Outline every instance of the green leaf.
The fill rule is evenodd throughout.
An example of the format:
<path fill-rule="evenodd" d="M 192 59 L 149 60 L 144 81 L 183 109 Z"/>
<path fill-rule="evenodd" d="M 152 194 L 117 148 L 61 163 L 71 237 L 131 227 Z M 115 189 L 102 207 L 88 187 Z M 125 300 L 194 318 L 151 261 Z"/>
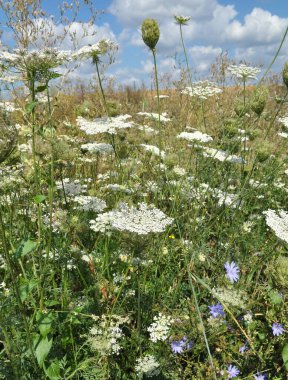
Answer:
<path fill-rule="evenodd" d="M 31 102 L 27 104 L 26 103 L 25 109 L 27 113 L 29 113 L 33 112 L 33 111 L 38 103 L 37 101 L 33 101 Z"/>
<path fill-rule="evenodd" d="M 38 244 L 35 242 L 31 240 L 27 240 L 27 241 L 21 243 L 19 247 L 17 249 L 15 253 L 15 258 L 18 259 L 19 259 L 30 253 L 34 250 L 35 250 Z"/>
<path fill-rule="evenodd" d="M 35 355 L 40 368 L 42 368 L 45 360 L 48 355 L 50 351 L 52 346 L 53 338 L 52 338 L 49 340 L 47 336 L 44 338 L 39 335 L 37 335 L 33 343 L 34 343 Z"/>
<path fill-rule="evenodd" d="M 55 79 L 60 77 L 63 75 L 56 72 L 51 72 L 50 77 L 51 79 Z"/>
<path fill-rule="evenodd" d="M 45 201 L 46 197 L 47 196 L 42 195 L 38 194 L 40 195 L 36 195 L 34 198 L 34 202 L 37 204 L 39 204 Z"/>
<path fill-rule="evenodd" d="M 272 290 L 269 292 L 269 296 L 273 304 L 276 305 L 280 304 L 284 301 L 283 300 L 281 296 L 280 293 L 274 290 Z"/>
<path fill-rule="evenodd" d="M 288 343 L 286 343 L 283 348 L 282 351 L 282 357 L 286 370 L 288 370 Z"/>
<path fill-rule="evenodd" d="M 50 366 L 46 369 L 44 366 L 44 370 L 47 377 L 51 380 L 57 380 L 61 378 L 60 375 L 60 364 L 58 360 L 57 360 L 53 362 L 52 362 Z"/>
<path fill-rule="evenodd" d="M 23 279 L 21 284 L 19 288 L 20 296 L 21 301 L 23 302 L 27 299 L 29 295 L 32 291 L 37 285 L 38 284 L 38 280 L 36 279 L 32 279 L 29 281 L 25 279 Z"/>
<path fill-rule="evenodd" d="M 44 339 L 51 331 L 51 328 L 53 320 L 53 316 L 51 312 L 47 314 L 41 313 L 39 310 L 36 315 L 36 320 L 38 323 L 38 327 L 41 335 Z"/>
<path fill-rule="evenodd" d="M 47 85 L 40 85 L 42 86 L 38 86 L 36 89 L 36 92 L 39 93 L 45 91 L 47 89 Z"/>

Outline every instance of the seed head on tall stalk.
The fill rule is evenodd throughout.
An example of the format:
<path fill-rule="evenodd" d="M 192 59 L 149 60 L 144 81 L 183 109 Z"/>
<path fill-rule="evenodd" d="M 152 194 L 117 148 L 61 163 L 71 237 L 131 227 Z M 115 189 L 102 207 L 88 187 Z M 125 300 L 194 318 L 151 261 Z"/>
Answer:
<path fill-rule="evenodd" d="M 142 24 L 141 29 L 142 34 L 142 38 L 144 42 L 152 52 L 154 65 L 154 72 L 156 88 L 157 96 L 158 121 L 159 141 L 159 148 L 161 149 L 162 142 L 161 137 L 161 123 L 160 119 L 161 111 L 160 106 L 159 85 L 157 68 L 156 55 L 156 46 L 160 37 L 160 31 L 159 26 L 157 20 L 153 19 L 145 19 Z"/>

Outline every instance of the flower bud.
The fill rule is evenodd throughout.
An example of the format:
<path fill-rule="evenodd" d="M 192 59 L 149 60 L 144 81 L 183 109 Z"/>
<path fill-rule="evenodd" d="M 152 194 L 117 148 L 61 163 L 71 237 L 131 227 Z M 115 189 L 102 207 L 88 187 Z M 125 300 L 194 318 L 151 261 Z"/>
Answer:
<path fill-rule="evenodd" d="M 145 19 L 142 24 L 141 30 L 142 32 L 142 38 L 144 42 L 151 50 L 155 49 L 155 47 L 159 39 L 160 35 L 160 30 L 157 21 L 154 19 Z"/>

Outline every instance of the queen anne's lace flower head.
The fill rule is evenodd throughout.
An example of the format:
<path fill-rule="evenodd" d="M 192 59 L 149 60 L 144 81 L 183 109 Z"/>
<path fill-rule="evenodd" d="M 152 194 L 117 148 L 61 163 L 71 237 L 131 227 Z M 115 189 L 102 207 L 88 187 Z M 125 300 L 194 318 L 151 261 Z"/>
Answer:
<path fill-rule="evenodd" d="M 106 207 L 106 202 L 96 197 L 91 196 L 87 196 L 79 195 L 81 196 L 76 196 L 74 199 L 75 202 L 79 204 L 79 208 L 83 210 L 84 211 L 90 211 L 99 212 L 103 211 Z"/>
<path fill-rule="evenodd" d="M 230 65 L 227 69 L 230 73 L 238 78 L 246 81 L 248 79 L 257 79 L 257 77 L 256 75 L 262 71 L 259 68 L 255 67 L 248 66 L 244 64 L 239 64 L 241 65 Z"/>
<path fill-rule="evenodd" d="M 288 116 L 284 116 L 286 117 L 282 117 L 278 118 L 278 121 L 283 124 L 287 129 L 288 127 Z"/>
<path fill-rule="evenodd" d="M 207 134 L 203 133 L 199 131 L 195 131 L 193 132 L 182 132 L 176 137 L 179 139 L 184 139 L 189 141 L 193 141 L 195 140 L 203 142 L 208 142 L 213 140 L 213 138 Z"/>
<path fill-rule="evenodd" d="M 274 232 L 276 236 L 287 243 L 288 243 L 288 214 L 285 210 L 281 210 L 277 212 L 274 210 L 269 209 L 269 210 L 263 212 L 263 213 L 266 217 L 266 223 Z"/>
<path fill-rule="evenodd" d="M 192 97 L 193 96 L 197 97 L 200 99 L 204 100 L 208 98 L 209 97 L 222 93 L 222 90 L 220 88 L 216 87 L 214 83 L 207 81 L 200 81 L 195 83 L 192 87 L 186 87 L 181 93 L 186 94 Z"/>
<path fill-rule="evenodd" d="M 153 318 L 154 321 L 147 329 L 150 334 L 150 340 L 153 342 L 161 341 L 165 341 L 168 337 L 169 332 L 172 322 L 173 324 L 173 319 L 169 316 L 167 316 L 163 315 L 165 314 L 159 313 L 159 315 Z"/>
<path fill-rule="evenodd" d="M 100 55 L 103 55 L 110 51 L 117 49 L 117 44 L 114 42 L 108 39 L 104 39 L 93 45 L 87 45 L 79 49 L 77 52 L 73 53 L 72 57 L 77 60 L 81 60 L 89 58 L 92 58 L 93 60 L 97 60 Z"/>
<path fill-rule="evenodd" d="M 55 48 L 46 48 L 38 50 L 14 49 L 13 52 L 4 51 L 0 52 L 0 62 L 5 66 L 12 68 L 21 73 L 25 75 L 33 72 L 37 79 L 42 79 L 37 77 L 38 76 L 46 75 L 50 69 L 55 68 L 67 61 L 71 61 L 71 52 L 59 50 Z"/>
<path fill-rule="evenodd" d="M 179 15 L 174 15 L 175 23 L 181 25 L 187 25 L 191 18 L 191 17 Z"/>
<path fill-rule="evenodd" d="M 127 203 L 122 203 L 118 210 L 113 210 L 98 216 L 95 221 L 90 221 L 90 228 L 96 231 L 101 231 L 99 225 L 100 219 L 113 228 L 119 231 L 134 233 L 138 235 L 146 235 L 150 233 L 160 233 L 165 231 L 166 227 L 172 224 L 173 220 L 172 218 L 168 217 L 160 210 L 151 205 L 149 206 L 144 203 L 140 203 L 138 207 L 133 206 L 129 207 Z"/>
<path fill-rule="evenodd" d="M 93 121 L 86 120 L 82 117 L 78 117 L 76 120 L 77 124 L 83 132 L 84 132 L 88 135 L 91 135 L 103 133 L 116 134 L 117 130 L 129 128 L 136 126 L 133 122 L 127 122 L 126 119 L 130 118 L 130 115 L 121 115 L 116 117 L 110 118 L 106 117 L 98 118 Z"/>
<path fill-rule="evenodd" d="M 145 356 L 137 359 L 136 362 L 135 370 L 139 378 L 142 379 L 144 375 L 149 378 L 152 377 L 156 376 L 160 374 L 160 365 L 157 361 L 153 355 L 147 355 Z"/>

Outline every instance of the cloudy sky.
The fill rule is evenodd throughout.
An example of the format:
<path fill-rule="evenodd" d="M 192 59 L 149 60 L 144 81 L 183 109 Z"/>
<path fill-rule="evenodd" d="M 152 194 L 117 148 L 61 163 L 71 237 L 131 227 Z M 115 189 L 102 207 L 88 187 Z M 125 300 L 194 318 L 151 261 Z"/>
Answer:
<path fill-rule="evenodd" d="M 157 48 L 160 73 L 173 73 L 177 76 L 178 61 L 183 62 L 183 58 L 179 32 L 179 27 L 174 23 L 173 15 L 181 15 L 190 16 L 191 20 L 183 30 L 191 66 L 199 78 L 206 76 L 210 65 L 221 52 L 227 51 L 230 57 L 239 61 L 244 60 L 249 63 L 266 67 L 271 61 L 278 48 L 288 23 L 288 0 L 151 0 L 101 0 L 96 4 L 106 12 L 96 19 L 95 25 L 89 27 L 91 35 L 85 38 L 82 43 L 95 43 L 99 38 L 107 37 L 116 41 L 119 45 L 116 61 L 110 69 L 109 74 L 117 77 L 118 82 L 131 85 L 140 84 L 142 80 L 148 81 L 153 69 L 151 55 L 141 39 L 140 29 L 142 21 L 146 18 L 154 18 L 158 20 L 161 32 L 161 36 Z M 274 71 L 279 71 L 284 63 L 288 58 L 288 41 L 284 47 L 274 67 Z M 56 0 L 43 1 L 49 12 L 53 14 L 60 2 Z M 82 71 L 82 78 L 89 77 L 91 67 L 88 62 Z M 81 27 L 75 23 L 74 28 L 77 33 L 81 34 Z M 83 10 L 81 16 L 85 18 L 88 14 Z M 70 47 L 68 41 L 66 47 Z"/>

